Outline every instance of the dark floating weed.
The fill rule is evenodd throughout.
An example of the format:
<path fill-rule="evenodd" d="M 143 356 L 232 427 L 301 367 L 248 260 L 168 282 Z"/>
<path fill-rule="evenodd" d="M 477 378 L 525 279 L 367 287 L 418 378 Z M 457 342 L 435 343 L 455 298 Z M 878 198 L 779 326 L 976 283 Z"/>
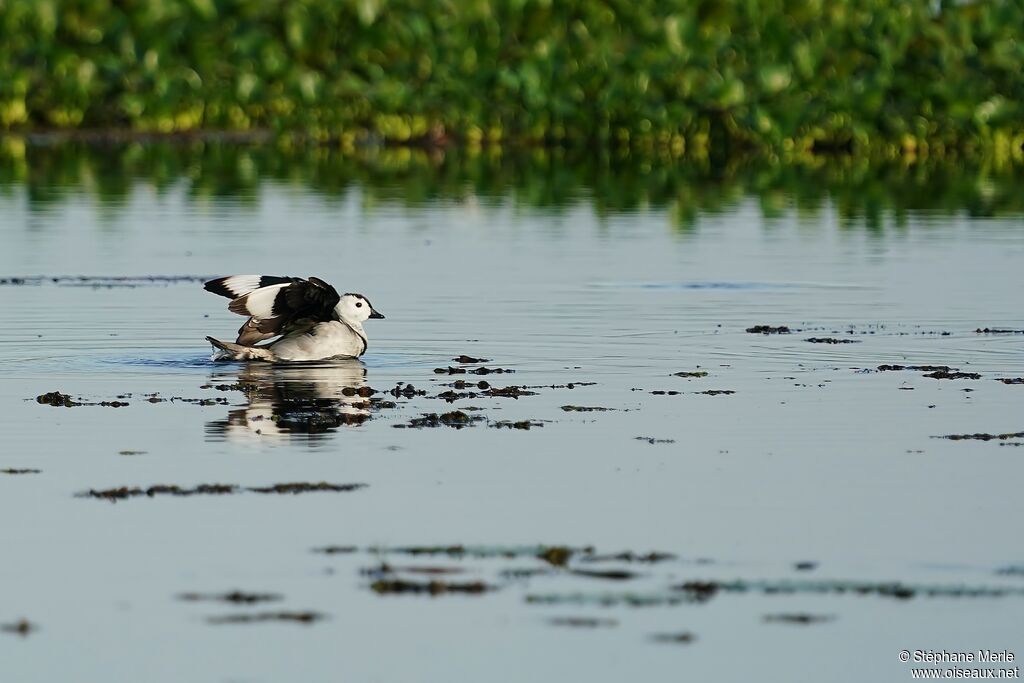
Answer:
<path fill-rule="evenodd" d="M 881 372 L 888 371 L 909 371 L 932 372 L 954 372 L 958 369 L 945 365 L 910 365 L 885 364 L 877 366 L 877 370 Z"/>
<path fill-rule="evenodd" d="M 844 344 L 861 343 L 861 340 L 843 338 L 825 337 L 813 337 L 803 340 L 810 343 L 827 344 Z"/>
<path fill-rule="evenodd" d="M 566 566 L 569 560 L 578 553 L 578 550 L 567 546 L 549 546 L 541 549 L 536 555 L 536 557 L 554 566 L 562 567 Z"/>
<path fill-rule="evenodd" d="M 205 389 L 213 389 L 219 391 L 239 391 L 247 393 L 258 389 L 258 385 L 250 382 L 239 381 L 234 383 L 210 384 L 203 384 L 198 388 Z"/>
<path fill-rule="evenodd" d="M 97 406 L 119 408 L 131 405 L 125 399 L 130 398 L 132 394 L 125 394 L 118 396 L 116 400 L 90 401 L 74 400 L 70 395 L 57 391 L 40 394 L 35 399 L 38 404 L 60 407 Z M 222 397 L 200 397 L 196 398 L 177 396 L 166 398 L 160 397 L 156 394 L 146 394 L 144 400 L 149 403 L 180 402 L 202 406 L 229 405 L 229 399 Z"/>
<path fill-rule="evenodd" d="M 664 552 L 636 553 L 597 553 L 592 546 L 543 545 L 505 546 L 501 545 L 438 545 L 353 548 L 339 545 L 339 553 L 361 552 L 374 558 L 375 565 L 359 570 L 370 590 L 382 595 L 417 595 L 432 596 L 461 594 L 477 596 L 496 591 L 518 589 L 525 584 L 556 579 L 560 586 L 568 581 L 591 582 L 586 588 L 561 589 L 554 592 L 524 592 L 523 597 L 527 604 L 558 606 L 594 606 L 618 608 L 645 608 L 705 604 L 720 594 L 784 596 L 811 595 L 840 595 L 850 597 L 879 597 L 899 600 L 936 598 L 981 599 L 1024 597 L 1024 585 L 947 585 L 911 584 L 898 581 L 816 580 L 806 575 L 790 579 L 693 579 L 678 583 L 678 556 Z M 805 621 L 797 610 L 787 614 L 784 607 L 777 618 L 778 622 L 819 623 L 816 615 Z M 816 568 L 818 563 L 804 560 L 788 565 L 801 572 Z M 491 571 L 494 579 L 458 577 L 450 575 Z M 418 558 L 404 565 L 391 563 L 394 555 Z M 1004 576 L 1024 576 L 1020 567 L 997 572 Z M 334 545 L 313 550 L 330 554 Z M 644 570 L 623 563 L 646 563 Z M 440 558 L 448 560 L 425 562 L 422 558 Z M 652 566 L 660 562 L 670 562 L 666 568 Z M 609 566 L 594 566 L 602 562 L 613 563 Z M 699 565 L 711 560 L 693 560 Z"/>
<path fill-rule="evenodd" d="M 269 593 L 251 593 L 235 590 L 230 592 L 221 594 L 207 594 L 191 592 L 179 594 L 177 599 L 188 602 L 223 602 L 237 604 L 253 604 L 265 602 L 273 602 L 283 600 L 283 596 L 279 594 Z"/>
<path fill-rule="evenodd" d="M 312 552 L 330 555 L 343 554 L 354 554 L 360 549 L 356 546 L 347 546 L 333 545 L 331 546 L 326 546 L 312 549 Z"/>
<path fill-rule="evenodd" d="M 265 487 L 249 487 L 248 491 L 264 494 L 295 494 L 311 492 L 347 492 L 359 490 L 367 487 L 367 484 L 359 483 L 336 484 L 325 482 L 309 483 L 301 482 L 275 484 Z"/>
<path fill-rule="evenodd" d="M 576 547 L 558 545 L 554 546 L 482 546 L 460 545 L 442 545 L 440 546 L 418 546 L 372 547 L 366 550 L 370 553 L 380 555 L 395 554 L 415 556 L 446 555 L 451 557 L 496 558 L 508 559 L 526 557 L 536 558 L 556 566 L 564 566 L 571 557 L 589 555 L 595 551 L 592 546 Z"/>
<path fill-rule="evenodd" d="M 1018 377 L 1014 378 L 996 378 L 999 382 L 1010 385 L 1024 385 L 1024 377 Z"/>
<path fill-rule="evenodd" d="M 680 592 L 673 593 L 661 591 L 645 593 L 638 592 L 594 593 L 538 594 L 528 594 L 524 600 L 529 604 L 560 605 L 594 605 L 604 607 L 642 607 L 673 606 L 698 602 L 692 595 Z"/>
<path fill-rule="evenodd" d="M 58 407 L 99 406 L 116 408 L 130 406 L 128 402 L 120 400 L 91 402 L 86 402 L 72 399 L 70 395 L 61 393 L 60 391 L 55 391 L 40 395 L 35 398 L 36 402 L 40 404 Z"/>
<path fill-rule="evenodd" d="M 692 643 L 696 640 L 696 635 L 691 632 L 680 632 L 676 633 L 660 633 L 654 634 L 650 637 L 652 641 L 660 643 L 669 644 L 685 645 Z"/>
<path fill-rule="evenodd" d="M 1001 328 L 989 328 L 979 328 L 975 330 L 976 333 L 981 334 L 994 334 L 992 335 L 1001 334 L 1024 334 L 1024 330 L 1009 329 Z"/>
<path fill-rule="evenodd" d="M 4 468 L 0 470 L 0 474 L 16 475 L 33 474 L 37 474 L 42 472 L 38 469 L 28 468 Z"/>
<path fill-rule="evenodd" d="M 653 390 L 648 393 L 655 395 L 667 395 L 672 396 L 681 395 L 683 392 L 676 390 Z"/>
<path fill-rule="evenodd" d="M 1011 596 L 1024 596 L 1024 588 L 1001 586 L 931 585 L 914 585 L 897 582 L 867 582 L 832 580 L 775 581 L 743 580 L 724 581 L 712 580 L 693 580 L 677 585 L 670 591 L 630 592 L 529 594 L 525 601 L 534 604 L 561 604 L 642 607 L 669 606 L 684 604 L 700 604 L 708 601 L 720 592 L 743 594 L 748 593 L 760 593 L 768 595 L 819 594 L 839 594 L 859 597 L 874 596 L 906 600 L 914 598 L 999 598 Z"/>
<path fill-rule="evenodd" d="M 975 380 L 981 378 L 981 375 L 977 373 L 965 372 L 954 372 L 943 370 L 939 370 L 924 375 L 924 377 L 939 379 L 970 379 Z"/>
<path fill-rule="evenodd" d="M 435 566 L 421 566 L 417 565 L 403 566 L 395 566 L 382 562 L 379 566 L 365 569 L 361 573 L 365 575 L 380 578 L 399 573 L 409 574 L 430 575 L 434 576 L 460 574 L 465 573 L 465 569 L 461 567 Z"/>
<path fill-rule="evenodd" d="M 489 359 L 483 358 L 476 358 L 463 354 L 453 359 L 453 361 L 463 364 L 478 364 L 482 363 L 489 362 Z"/>
<path fill-rule="evenodd" d="M 618 409 L 598 406 L 561 405 L 561 410 L 568 412 L 600 412 L 613 411 Z"/>
<path fill-rule="evenodd" d="M 827 615 L 803 613 L 778 613 L 765 615 L 762 620 L 766 623 L 774 623 L 800 625 L 810 625 L 824 623 L 835 620 L 835 615 Z"/>
<path fill-rule="evenodd" d="M 750 327 L 745 330 L 747 333 L 768 335 L 773 334 L 790 334 L 792 330 L 787 326 L 773 326 L 761 324 Z"/>
<path fill-rule="evenodd" d="M 169 276 L 156 275 L 144 276 L 75 276 L 61 275 L 54 276 L 0 277 L 0 285 L 14 285 L 18 286 L 52 284 L 60 286 L 121 287 L 134 287 L 152 285 L 165 285 L 189 282 L 203 282 L 208 277 L 191 275 Z"/>
<path fill-rule="evenodd" d="M 308 625 L 326 618 L 323 614 L 311 611 L 302 611 L 298 612 L 288 611 L 264 612 L 252 614 L 239 614 L 219 616 L 212 616 L 207 618 L 208 623 L 217 625 L 258 623 L 263 622 L 290 622 Z"/>
<path fill-rule="evenodd" d="M 474 369 L 469 369 L 450 366 L 446 368 L 434 368 L 434 374 L 446 374 L 450 375 L 459 374 L 469 374 L 480 375 L 497 374 L 514 373 L 516 370 L 501 368 L 492 368 L 482 367 Z"/>
<path fill-rule="evenodd" d="M 59 390 L 38 395 L 35 400 L 38 404 L 48 405 L 58 407 L 72 407 L 81 405 L 81 403 L 75 402 L 70 395 L 62 393 Z"/>
<path fill-rule="evenodd" d="M 405 398 L 410 399 L 417 396 L 425 396 L 427 392 L 424 390 L 417 390 L 412 384 L 407 384 L 399 383 L 395 388 L 387 392 L 391 395 L 397 398 Z"/>
<path fill-rule="evenodd" d="M 962 440 L 979 440 L 983 441 L 998 440 L 1007 440 L 1011 439 L 1024 438 L 1024 431 L 1020 432 L 996 434 L 985 433 L 941 435 L 932 438 L 939 438 L 957 441 Z"/>
<path fill-rule="evenodd" d="M 934 585 L 916 585 L 897 582 L 884 582 L 829 580 L 806 580 L 754 581 L 735 580 L 731 581 L 692 581 L 676 586 L 676 590 L 687 592 L 698 592 L 712 595 L 718 591 L 735 593 L 756 592 L 767 594 L 790 594 L 805 593 L 828 594 L 848 594 L 858 596 L 871 596 L 889 597 L 904 600 L 916 597 L 958 597 L 989 598 L 1013 596 L 1024 596 L 1024 588 L 1000 586 Z"/>
<path fill-rule="evenodd" d="M 452 403 L 457 400 L 472 398 L 478 398 L 480 395 L 474 392 L 458 392 L 449 390 L 440 393 L 435 397 L 444 400 L 449 403 Z"/>
<path fill-rule="evenodd" d="M 226 495 L 239 493 L 246 491 L 264 494 L 293 494 L 324 491 L 339 492 L 353 491 L 366 487 L 366 484 L 333 484 L 325 482 L 317 483 L 286 483 L 263 487 L 243 488 L 233 484 L 202 484 L 192 488 L 186 488 L 175 485 L 154 485 L 146 488 L 125 486 L 101 490 L 92 489 L 79 495 L 79 497 L 89 497 L 108 500 L 112 502 L 138 497 L 153 497 L 163 495 L 184 497 L 200 495 Z"/>
<path fill-rule="evenodd" d="M 652 437 L 642 436 L 636 436 L 634 440 L 645 441 L 651 445 L 660 444 L 668 444 L 675 443 L 675 439 L 665 439 Z"/>
<path fill-rule="evenodd" d="M 442 414 L 434 413 L 424 413 L 421 417 L 411 419 L 408 423 L 392 425 L 396 428 L 435 428 L 443 426 L 449 427 L 457 429 L 461 429 L 486 420 L 483 416 L 472 416 L 462 411 L 457 410 Z"/>
<path fill-rule="evenodd" d="M 492 428 L 503 428 L 521 430 L 528 430 L 537 427 L 537 428 L 545 426 L 542 422 L 533 420 L 522 420 L 518 421 L 502 420 L 490 422 L 488 426 Z"/>
<path fill-rule="evenodd" d="M 448 390 L 440 393 L 435 397 L 451 403 L 457 400 L 469 398 L 477 398 L 484 395 L 471 390 L 476 389 L 483 391 L 490 389 L 491 385 L 487 382 L 482 380 L 478 382 L 472 383 L 461 380 L 457 380 L 449 385 L 455 390 Z"/>
<path fill-rule="evenodd" d="M 436 374 L 446 374 L 450 375 L 457 374 L 466 374 L 466 369 L 462 368 L 458 368 L 450 366 L 446 368 L 435 368 L 433 372 Z"/>
<path fill-rule="evenodd" d="M 621 581 L 630 580 L 636 578 L 641 575 L 635 572 L 627 570 L 602 570 L 580 569 L 573 569 L 569 572 L 574 575 L 583 577 L 616 581 Z"/>
<path fill-rule="evenodd" d="M 681 372 L 671 373 L 675 376 L 685 378 L 695 378 L 708 377 L 708 371 L 679 371 Z"/>
<path fill-rule="evenodd" d="M 390 578 L 392 579 L 380 579 L 370 584 L 370 589 L 379 594 L 427 594 L 433 596 L 449 594 L 459 594 L 478 595 L 497 590 L 497 586 L 492 586 L 481 581 L 463 582 L 451 582 L 438 580 L 418 581 Z"/>
<path fill-rule="evenodd" d="M 109 500 L 113 502 L 135 497 L 154 497 L 158 495 L 186 496 L 201 495 L 221 495 L 237 493 L 240 489 L 237 485 L 217 484 L 203 484 L 192 488 L 185 488 L 175 485 L 155 485 L 145 488 L 124 486 L 101 490 L 91 489 L 79 496 L 84 497 L 90 497 Z"/>
<path fill-rule="evenodd" d="M 692 580 L 681 584 L 678 588 L 690 595 L 695 602 L 705 602 L 710 599 L 719 592 L 720 588 L 716 581 L 708 581 Z"/>
<path fill-rule="evenodd" d="M 477 382 L 475 387 L 483 391 L 457 391 L 450 390 L 440 393 L 435 397 L 451 403 L 456 400 L 482 397 L 511 398 L 517 399 L 522 396 L 529 396 L 536 395 L 536 392 L 528 390 L 528 388 L 515 385 L 502 388 L 494 387 L 485 381 Z M 456 381 L 452 386 L 456 388 L 466 388 L 471 386 L 464 382 Z"/>
<path fill-rule="evenodd" d="M 517 399 L 522 396 L 529 396 L 536 395 L 537 392 L 531 391 L 524 387 L 512 385 L 503 388 L 493 387 L 485 392 L 485 395 L 493 397 L 504 397 Z"/>
<path fill-rule="evenodd" d="M 132 450 L 126 449 L 127 450 L 122 450 L 118 452 L 119 455 L 123 456 L 127 456 L 146 455 L 147 451 L 136 450 Z"/>
<path fill-rule="evenodd" d="M 546 620 L 550 625 L 557 626 L 575 628 L 590 628 L 613 627 L 617 626 L 619 622 L 615 619 L 588 617 L 553 617 Z"/>
<path fill-rule="evenodd" d="M 419 546 L 373 547 L 368 548 L 367 552 L 378 555 L 396 554 L 413 556 L 428 555 L 446 555 L 456 557 L 472 556 L 477 557 L 515 557 L 515 554 L 505 554 L 501 549 L 458 545 L 440 545 L 436 546 Z"/>
<path fill-rule="evenodd" d="M 528 579 L 535 577 L 546 576 L 551 576 L 556 574 L 560 571 L 554 568 L 540 567 L 533 567 L 527 568 L 523 567 L 506 569 L 500 570 L 499 575 L 504 579 L 514 581 Z"/>
<path fill-rule="evenodd" d="M 229 405 L 230 401 L 225 397 L 204 397 L 194 398 L 188 397 L 174 396 L 167 399 L 159 399 L 152 397 L 147 400 L 150 402 L 179 402 L 202 406 Z"/>
<path fill-rule="evenodd" d="M 462 390 L 476 388 L 476 389 L 485 390 L 489 389 L 491 385 L 486 381 L 482 380 L 474 383 L 472 382 L 467 382 L 463 380 L 457 380 L 450 384 L 454 389 Z"/>
<path fill-rule="evenodd" d="M 24 618 L 22 618 L 15 622 L 7 624 L 0 624 L 0 631 L 17 635 L 24 637 L 28 636 L 31 632 L 39 629 L 36 625 Z"/>
<path fill-rule="evenodd" d="M 653 551 L 648 553 L 640 554 L 628 551 L 612 554 L 586 554 L 579 558 L 584 562 L 608 562 L 647 563 L 651 564 L 661 562 L 678 559 L 676 555 L 670 553 Z"/>
<path fill-rule="evenodd" d="M 737 392 L 734 390 L 706 390 L 693 393 L 697 394 L 713 396 L 728 395 L 732 395 Z"/>

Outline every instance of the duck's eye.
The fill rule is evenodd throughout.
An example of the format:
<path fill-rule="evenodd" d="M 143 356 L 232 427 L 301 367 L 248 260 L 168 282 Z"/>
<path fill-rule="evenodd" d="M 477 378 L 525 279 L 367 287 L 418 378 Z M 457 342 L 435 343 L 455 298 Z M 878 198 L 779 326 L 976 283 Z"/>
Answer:
<path fill-rule="evenodd" d="M 363 304 L 361 303 L 363 302 L 356 302 L 355 305 L 357 308 L 361 308 Z"/>

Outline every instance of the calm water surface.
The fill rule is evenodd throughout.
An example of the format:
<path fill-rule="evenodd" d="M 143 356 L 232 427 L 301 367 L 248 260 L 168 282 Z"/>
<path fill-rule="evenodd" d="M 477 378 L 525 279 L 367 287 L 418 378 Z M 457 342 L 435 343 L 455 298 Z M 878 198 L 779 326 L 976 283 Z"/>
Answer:
<path fill-rule="evenodd" d="M 428 161 L 416 169 L 277 160 L 272 152 L 229 148 L 135 163 L 148 149 L 29 150 L 6 158 L 0 196 L 0 277 L 47 276 L 0 287 L 5 322 L 0 341 L 0 468 L 38 468 L 39 474 L 0 474 L 0 624 L 26 618 L 39 628 L 25 636 L 0 633 L 3 680 L 389 681 L 656 680 L 909 680 L 900 649 L 1008 649 L 1023 657 L 1024 551 L 1020 543 L 1022 438 L 948 441 L 935 436 L 1024 431 L 1024 385 L 995 381 L 1024 376 L 1024 334 L 978 334 L 976 328 L 1024 329 L 1024 222 L 1003 181 L 945 177 L 870 186 L 810 174 L 798 185 L 682 174 L 643 184 L 631 168 L 590 172 L 552 162 L 527 177 L 467 173 Z M 317 276 L 368 296 L 388 319 L 367 323 L 371 348 L 361 361 L 292 368 L 211 363 L 205 334 L 231 339 L 241 320 L 201 287 L 201 278 L 238 272 Z M 112 503 L 75 494 L 119 486 L 234 484 L 244 487 L 318 481 L 368 484 L 352 492 L 135 498 Z M 487 584 L 485 594 L 378 594 L 371 587 L 392 579 Z M 464 428 L 395 428 L 423 415 L 459 409 L 482 420 Z M 315 623 L 214 623 L 210 618 L 283 612 L 322 614 Z M 281 600 L 251 605 L 179 599 L 236 590 L 279 595 Z M 950 366 L 980 379 L 934 379 L 919 371 L 876 371 L 882 364 Z M 437 374 L 465 353 L 512 374 Z M 128 407 L 39 405 L 34 397 L 57 389 L 84 402 L 125 400 Z M 457 544 L 472 546 L 467 554 L 406 555 L 395 548 Z M 684 582 L 718 580 L 743 589 L 696 598 Z M 564 564 L 537 559 L 538 545 L 582 548 Z M 436 396 L 458 379 L 479 395 L 448 403 Z M 480 382 L 535 391 L 517 398 L 484 395 Z M 672 554 L 654 563 L 602 557 L 623 552 Z M 789 326 L 789 335 L 748 334 L 758 324 Z M 111 280 L 122 276 L 195 276 L 181 281 Z M 388 395 L 401 382 L 427 395 Z M 501 428 L 501 422 L 531 421 L 530 430 Z M 908 592 L 894 598 L 883 586 L 899 583 Z M 810 337 L 851 340 L 843 344 L 808 343 Z M 692 642 L 661 642 L 688 633 Z"/>

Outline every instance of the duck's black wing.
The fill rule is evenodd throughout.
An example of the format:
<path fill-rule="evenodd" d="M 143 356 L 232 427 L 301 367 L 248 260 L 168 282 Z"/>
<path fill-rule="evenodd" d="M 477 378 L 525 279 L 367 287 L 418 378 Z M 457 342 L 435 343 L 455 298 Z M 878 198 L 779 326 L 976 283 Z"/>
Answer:
<path fill-rule="evenodd" d="M 291 277 L 235 275 L 209 281 L 203 286 L 209 291 L 232 298 L 228 309 L 237 314 L 249 316 L 249 320 L 240 328 L 237 344 L 251 345 L 269 338 L 305 329 L 316 323 L 335 319 L 334 309 L 340 300 L 340 296 L 333 286 L 316 277 L 306 279 Z"/>

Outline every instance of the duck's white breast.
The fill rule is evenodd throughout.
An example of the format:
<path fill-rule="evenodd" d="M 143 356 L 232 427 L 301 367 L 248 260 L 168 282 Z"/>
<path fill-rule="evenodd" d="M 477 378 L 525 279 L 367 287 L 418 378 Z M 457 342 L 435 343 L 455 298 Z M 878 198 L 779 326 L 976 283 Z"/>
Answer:
<path fill-rule="evenodd" d="M 366 349 L 366 341 L 348 325 L 337 321 L 317 323 L 310 331 L 304 334 L 286 337 L 271 345 L 270 348 L 278 359 L 292 361 L 317 360 L 339 356 L 359 357 Z"/>

